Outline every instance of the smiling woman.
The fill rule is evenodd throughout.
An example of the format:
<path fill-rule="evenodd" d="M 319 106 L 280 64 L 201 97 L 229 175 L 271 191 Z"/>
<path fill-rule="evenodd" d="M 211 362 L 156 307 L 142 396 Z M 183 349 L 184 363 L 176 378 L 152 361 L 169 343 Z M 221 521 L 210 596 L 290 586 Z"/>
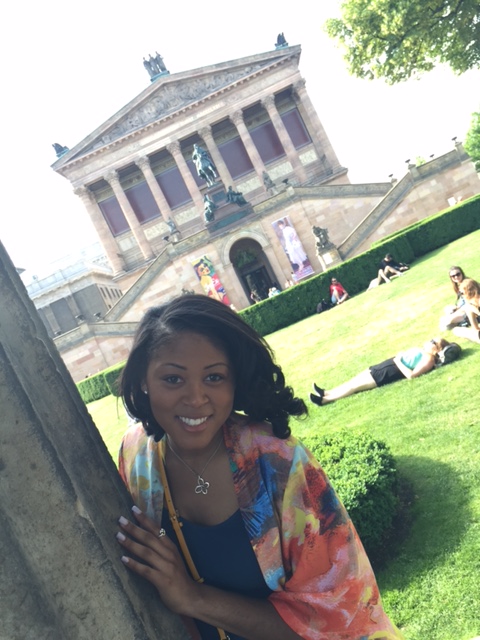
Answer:
<path fill-rule="evenodd" d="M 290 433 L 289 417 L 306 415 L 305 402 L 294 396 L 265 341 L 230 308 L 206 296 L 188 295 L 149 311 L 140 324 L 122 378 L 123 399 L 128 412 L 140 421 L 123 436 L 119 470 L 134 501 L 135 524 L 121 516 L 117 540 L 124 550 L 124 565 L 153 583 L 165 605 L 184 617 L 192 638 L 244 640 L 317 640 L 328 637 L 398 640 L 402 637 L 384 613 L 373 572 L 348 515 L 316 460 Z"/>

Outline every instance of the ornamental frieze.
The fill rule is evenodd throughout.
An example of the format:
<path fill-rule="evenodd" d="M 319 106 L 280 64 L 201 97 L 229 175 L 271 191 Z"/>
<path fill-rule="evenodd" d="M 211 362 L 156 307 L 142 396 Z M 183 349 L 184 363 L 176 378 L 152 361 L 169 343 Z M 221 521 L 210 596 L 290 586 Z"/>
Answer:
<path fill-rule="evenodd" d="M 125 117 L 116 123 L 115 126 L 97 140 L 88 151 L 88 152 L 106 145 L 130 133 L 169 115 L 212 94 L 229 85 L 261 69 L 264 64 L 248 65 L 237 70 L 215 73 L 206 77 L 189 79 L 176 82 L 168 82 L 161 85 L 156 93 L 145 103 L 135 109 Z"/>

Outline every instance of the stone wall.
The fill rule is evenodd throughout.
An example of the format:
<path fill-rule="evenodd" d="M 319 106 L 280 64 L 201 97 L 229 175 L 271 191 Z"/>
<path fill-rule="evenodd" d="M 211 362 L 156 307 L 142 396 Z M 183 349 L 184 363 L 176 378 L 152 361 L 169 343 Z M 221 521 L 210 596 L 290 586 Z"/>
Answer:
<path fill-rule="evenodd" d="M 186 639 L 187 635 L 179 619 L 163 607 L 154 589 L 128 572 L 120 560 L 121 551 L 115 540 L 118 516 L 130 516 L 130 501 L 112 460 L 80 397 L 66 368 L 48 335 L 12 263 L 0 244 L 0 405 L 2 409 L 0 417 L 0 565 L 1 569 L 0 600 L 1 640 L 177 640 Z"/>

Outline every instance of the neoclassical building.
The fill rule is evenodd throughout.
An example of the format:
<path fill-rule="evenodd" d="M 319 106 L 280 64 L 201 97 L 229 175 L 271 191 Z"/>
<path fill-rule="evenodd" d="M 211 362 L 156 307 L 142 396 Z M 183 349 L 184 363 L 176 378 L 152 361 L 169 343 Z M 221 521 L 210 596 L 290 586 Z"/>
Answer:
<path fill-rule="evenodd" d="M 251 303 L 252 289 L 264 298 L 272 285 L 282 289 L 286 281 L 307 278 L 368 248 L 375 240 L 480 191 L 480 181 L 460 142 L 444 155 L 419 167 L 409 166 L 404 178 L 386 183 L 352 185 L 336 155 L 310 99 L 299 66 L 301 47 L 287 45 L 268 52 L 175 74 L 164 70 L 153 77 L 145 90 L 73 148 L 56 146 L 58 159 L 52 168 L 70 181 L 93 223 L 113 273 L 112 283 L 124 293 L 99 323 L 89 328 L 88 323 L 57 338 L 56 343 L 76 380 L 102 369 L 124 357 L 130 343 L 132 328 L 146 309 L 186 290 L 216 296 L 240 310 Z M 199 175 L 192 156 L 196 148 L 204 151 L 215 172 L 215 179 L 208 182 Z M 323 250 L 317 253 L 313 226 L 327 232 Z"/>

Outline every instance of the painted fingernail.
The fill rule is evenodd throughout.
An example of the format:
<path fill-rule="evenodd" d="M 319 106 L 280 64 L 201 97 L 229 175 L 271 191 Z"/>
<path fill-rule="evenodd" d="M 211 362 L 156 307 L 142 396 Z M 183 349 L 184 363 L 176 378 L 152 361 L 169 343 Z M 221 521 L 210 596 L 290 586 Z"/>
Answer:
<path fill-rule="evenodd" d="M 122 542 L 126 540 L 126 536 L 122 533 L 121 532 L 117 532 L 116 537 L 118 540 Z"/>
<path fill-rule="evenodd" d="M 132 507 L 132 511 L 136 514 L 137 514 L 137 515 L 142 513 L 140 509 L 135 505 Z"/>
<path fill-rule="evenodd" d="M 128 520 L 125 517 L 121 516 L 118 521 L 122 525 L 126 525 L 128 524 Z"/>
<path fill-rule="evenodd" d="M 125 556 L 123 556 L 122 555 L 121 560 L 124 564 L 128 564 L 129 560 L 129 558 Z"/>

